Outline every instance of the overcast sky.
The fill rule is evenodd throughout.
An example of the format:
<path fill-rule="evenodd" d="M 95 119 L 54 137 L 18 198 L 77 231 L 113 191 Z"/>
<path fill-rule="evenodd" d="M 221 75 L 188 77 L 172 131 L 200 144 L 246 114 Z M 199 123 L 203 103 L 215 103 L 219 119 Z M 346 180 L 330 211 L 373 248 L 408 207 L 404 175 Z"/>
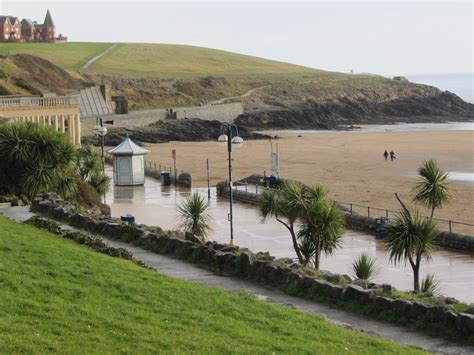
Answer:
<path fill-rule="evenodd" d="M 171 2 L 157 1 L 44 1 L 0 0 L 0 14 L 31 18 L 42 23 L 47 8 L 50 9 L 58 31 L 68 36 L 71 41 L 179 43 L 217 48 L 329 70 L 342 71 L 369 72 L 387 75 L 402 74 L 445 73 L 460 73 L 473 72 L 473 6 L 471 0 L 431 1 L 387 1 L 381 0 L 369 2 L 351 1 L 342 2 L 304 1 L 300 2 L 248 1 L 175 1 Z"/>

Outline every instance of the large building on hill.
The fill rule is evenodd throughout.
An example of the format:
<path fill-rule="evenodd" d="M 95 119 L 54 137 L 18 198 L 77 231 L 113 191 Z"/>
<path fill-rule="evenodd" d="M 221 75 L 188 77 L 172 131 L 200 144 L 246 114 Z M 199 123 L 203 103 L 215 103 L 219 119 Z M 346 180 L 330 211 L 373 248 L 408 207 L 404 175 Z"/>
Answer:
<path fill-rule="evenodd" d="M 18 17 L 10 16 L 0 16 L 0 42 L 62 42 L 67 41 L 67 38 L 60 34 L 56 37 L 56 29 L 49 9 L 46 14 L 44 22 L 41 24 L 26 18 L 20 21 Z"/>

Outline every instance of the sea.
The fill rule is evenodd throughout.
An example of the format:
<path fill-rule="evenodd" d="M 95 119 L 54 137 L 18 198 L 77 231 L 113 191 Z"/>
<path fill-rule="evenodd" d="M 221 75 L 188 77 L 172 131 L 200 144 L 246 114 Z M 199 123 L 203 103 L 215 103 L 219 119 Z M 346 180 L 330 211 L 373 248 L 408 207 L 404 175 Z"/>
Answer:
<path fill-rule="evenodd" d="M 459 73 L 455 74 L 434 74 L 412 75 L 405 75 L 412 82 L 434 86 L 444 91 L 449 91 L 457 95 L 467 102 L 474 103 L 474 73 Z"/>

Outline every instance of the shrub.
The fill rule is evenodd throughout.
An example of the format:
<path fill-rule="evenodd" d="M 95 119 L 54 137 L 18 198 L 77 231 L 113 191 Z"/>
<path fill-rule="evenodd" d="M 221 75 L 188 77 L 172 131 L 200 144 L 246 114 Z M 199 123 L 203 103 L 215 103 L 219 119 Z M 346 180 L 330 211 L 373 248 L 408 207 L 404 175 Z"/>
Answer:
<path fill-rule="evenodd" d="M 362 253 L 352 264 L 353 273 L 356 278 L 365 280 L 369 281 L 375 277 L 378 274 L 378 270 L 376 266 L 376 262 L 375 258 L 370 257 L 369 253 Z"/>
<path fill-rule="evenodd" d="M 428 274 L 422 279 L 420 287 L 420 292 L 426 294 L 430 294 L 434 296 L 436 296 L 440 294 L 440 283 L 438 279 L 436 278 L 434 274 Z"/>

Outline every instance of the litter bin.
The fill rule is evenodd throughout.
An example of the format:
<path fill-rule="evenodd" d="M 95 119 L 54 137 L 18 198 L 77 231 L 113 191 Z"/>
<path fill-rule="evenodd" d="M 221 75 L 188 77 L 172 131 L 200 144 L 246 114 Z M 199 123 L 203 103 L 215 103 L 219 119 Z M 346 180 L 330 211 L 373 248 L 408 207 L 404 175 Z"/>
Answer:
<path fill-rule="evenodd" d="M 170 186 L 171 184 L 171 177 L 169 172 L 161 172 L 161 184 L 164 186 Z"/>
<path fill-rule="evenodd" d="M 121 219 L 121 221 L 129 223 L 134 223 L 135 221 L 135 217 L 132 215 L 127 213 L 127 214 L 124 215 L 120 217 Z"/>

